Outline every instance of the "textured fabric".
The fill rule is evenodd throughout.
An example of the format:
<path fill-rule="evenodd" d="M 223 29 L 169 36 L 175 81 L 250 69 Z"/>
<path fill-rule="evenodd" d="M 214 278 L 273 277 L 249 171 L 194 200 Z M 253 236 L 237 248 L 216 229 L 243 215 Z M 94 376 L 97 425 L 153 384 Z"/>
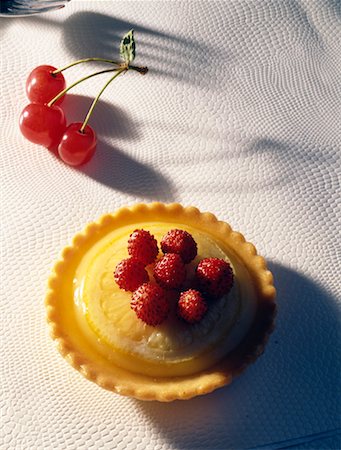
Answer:
<path fill-rule="evenodd" d="M 35 17 L 19 19 L 0 19 L 0 63 L 1 234 L 1 367 L 2 407 L 1 448 L 8 449 L 244 449 L 327 432 L 326 448 L 337 446 L 329 431 L 339 429 L 340 398 L 338 394 L 340 367 L 340 205 L 340 37 L 341 10 L 339 0 L 296 1 L 292 0 L 194 1 L 174 2 L 71 2 L 64 10 Z M 176 201 L 210 211 L 245 235 L 269 261 L 278 291 L 279 312 L 276 329 L 263 356 L 230 386 L 204 397 L 170 404 L 145 403 L 106 392 L 84 378 L 61 358 L 48 335 L 43 301 L 50 268 L 61 250 L 86 223 L 125 204 L 151 200 Z M 24 91 L 25 79 L 32 68 L 43 63 L 59 67 L 82 57 L 96 56 L 117 58 L 120 36 L 134 27 L 137 44 L 137 64 L 146 65 L 151 69 L 145 77 L 133 72 L 117 79 L 105 92 L 90 121 L 100 140 L 94 160 L 80 169 L 69 168 L 48 151 L 23 139 L 18 128 L 18 115 L 27 102 Z M 107 79 L 104 74 L 76 87 L 65 103 L 68 121 L 83 120 L 90 102 Z M 71 68 L 65 74 L 68 84 L 100 66 L 90 64 Z M 321 442 L 313 444 L 299 448 L 320 448 Z"/>

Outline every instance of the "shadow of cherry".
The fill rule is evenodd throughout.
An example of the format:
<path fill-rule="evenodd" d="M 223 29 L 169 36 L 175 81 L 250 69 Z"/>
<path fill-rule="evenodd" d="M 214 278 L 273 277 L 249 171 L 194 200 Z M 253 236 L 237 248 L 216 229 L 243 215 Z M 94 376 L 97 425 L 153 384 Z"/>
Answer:
<path fill-rule="evenodd" d="M 92 159 L 84 165 L 74 168 L 87 176 L 108 187 L 133 195 L 140 196 L 159 201 L 174 201 L 172 182 L 157 169 L 139 161 L 132 156 L 107 142 L 106 138 L 111 141 L 117 139 L 118 141 L 127 140 L 134 141 L 140 138 L 141 133 L 137 125 L 127 113 L 120 108 L 101 100 L 96 104 L 96 109 L 90 120 L 90 124 L 96 132 L 98 140 L 96 152 Z M 62 106 L 65 112 L 68 124 L 75 122 L 82 122 L 86 113 L 93 99 L 90 97 L 70 94 L 66 96 Z M 54 157 L 59 158 L 57 151 L 53 150 Z"/>
<path fill-rule="evenodd" d="M 304 275 L 272 261 L 269 266 L 274 275 L 278 294 L 277 302 L 279 311 L 275 330 L 262 357 L 229 386 L 202 397 L 198 397 L 188 401 L 178 401 L 168 404 L 132 400 L 134 406 L 146 415 L 151 424 L 162 434 L 172 448 L 183 449 L 244 449 L 282 441 L 318 432 L 337 428 L 339 405 L 337 394 L 341 367 L 339 349 L 341 340 L 340 331 L 340 314 L 335 297 L 326 289 Z"/>
<path fill-rule="evenodd" d="M 141 132 L 139 126 L 127 112 L 111 103 L 101 100 L 97 104 L 90 119 L 89 123 L 93 128 L 98 136 L 110 137 L 118 139 L 122 139 L 130 141 L 138 140 L 141 136 Z M 83 122 L 86 114 L 94 98 L 81 95 L 67 94 L 62 105 L 66 115 L 68 124 L 75 122 Z"/>
<path fill-rule="evenodd" d="M 90 124 L 96 132 L 98 141 L 96 151 L 92 159 L 83 165 L 69 168 L 78 171 L 109 188 L 133 195 L 157 201 L 171 202 L 175 200 L 172 181 L 157 169 L 136 159 L 131 155 L 110 144 L 105 140 L 139 140 L 140 132 L 138 128 L 127 114 L 119 108 L 114 107 L 108 103 L 101 101 L 96 106 L 96 113 L 91 118 Z M 68 95 L 62 105 L 66 115 L 68 124 L 75 122 L 83 122 L 85 114 L 91 104 L 92 98 L 79 95 Z M 49 149 L 52 156 L 60 160 L 57 149 Z M 79 111 L 82 111 L 82 117 L 79 116 Z"/>
<path fill-rule="evenodd" d="M 117 190 L 132 195 L 156 201 L 170 202 L 174 201 L 173 186 L 172 182 L 157 169 L 141 162 L 124 152 L 102 140 L 98 142 L 96 152 L 94 156 L 87 164 L 77 167 L 76 169 L 98 182 L 112 189 Z"/>

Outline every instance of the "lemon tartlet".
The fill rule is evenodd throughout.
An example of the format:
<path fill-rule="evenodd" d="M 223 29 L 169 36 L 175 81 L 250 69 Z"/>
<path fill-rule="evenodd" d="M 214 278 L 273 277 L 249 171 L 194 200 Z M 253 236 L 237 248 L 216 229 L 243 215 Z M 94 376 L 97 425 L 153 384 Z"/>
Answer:
<path fill-rule="evenodd" d="M 46 300 L 47 316 L 52 338 L 57 341 L 59 351 L 71 364 L 87 378 L 106 389 L 143 400 L 169 401 L 188 398 L 208 393 L 229 383 L 263 352 L 267 339 L 273 328 L 275 312 L 275 291 L 272 274 L 267 268 L 264 259 L 258 255 L 254 246 L 246 241 L 240 233 L 233 231 L 227 223 L 219 221 L 212 213 L 201 213 L 196 207 L 184 207 L 179 204 L 150 203 L 124 207 L 112 214 L 103 215 L 97 222 L 91 223 L 73 239 L 72 244 L 64 249 L 49 278 Z M 198 247 L 197 256 L 188 266 L 189 278 L 202 258 L 212 257 L 223 259 L 232 266 L 234 277 L 233 288 L 229 293 L 211 304 L 208 313 L 199 323 L 191 324 L 185 323 L 173 312 L 162 325 L 151 326 L 138 319 L 130 305 L 131 292 L 122 291 L 115 282 L 113 273 L 118 262 L 127 257 L 127 242 L 131 233 L 138 228 L 147 230 L 159 241 L 172 228 L 182 229 L 192 235 Z"/>

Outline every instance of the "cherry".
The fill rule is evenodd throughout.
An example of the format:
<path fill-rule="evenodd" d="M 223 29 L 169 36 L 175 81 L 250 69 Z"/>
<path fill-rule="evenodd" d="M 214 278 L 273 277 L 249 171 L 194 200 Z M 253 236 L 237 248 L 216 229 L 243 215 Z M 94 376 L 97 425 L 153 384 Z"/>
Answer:
<path fill-rule="evenodd" d="M 92 157 L 96 148 L 97 139 L 94 131 L 88 124 L 85 127 L 83 132 L 82 129 L 83 124 L 79 122 L 70 124 L 63 135 L 58 148 L 58 152 L 61 159 L 66 163 L 72 166 L 77 166 L 88 162 Z"/>
<path fill-rule="evenodd" d="M 61 159 L 69 165 L 76 166 L 83 164 L 90 160 L 95 152 L 97 140 L 95 131 L 87 124 L 100 97 L 104 91 L 114 79 L 132 69 L 144 75 L 149 70 L 145 67 L 138 67 L 131 64 L 135 57 L 135 42 L 132 29 L 121 40 L 120 52 L 123 62 L 118 62 L 110 59 L 100 58 L 87 58 L 79 60 L 59 69 L 48 65 L 42 65 L 35 68 L 30 74 L 26 82 L 26 91 L 31 103 L 25 107 L 21 114 L 19 123 L 22 134 L 33 143 L 40 144 L 52 150 L 57 149 Z M 68 91 L 82 82 L 98 75 L 110 72 L 114 73 L 105 84 L 94 99 L 83 122 L 84 123 L 73 123 L 67 127 L 64 112 L 58 105 Z M 111 64 L 110 69 L 101 70 L 86 76 L 74 82 L 67 87 L 62 71 L 78 64 L 95 61 Z"/>
<path fill-rule="evenodd" d="M 47 65 L 42 65 L 35 68 L 30 74 L 26 82 L 26 92 L 29 99 L 32 103 L 39 103 L 44 104 L 50 101 L 60 92 L 65 89 L 66 85 L 65 79 L 62 73 L 54 74 L 52 73 L 57 70 L 55 67 Z M 59 104 L 64 100 L 64 95 L 55 103 Z"/>
<path fill-rule="evenodd" d="M 53 149 L 57 147 L 66 128 L 66 121 L 64 112 L 59 106 L 55 105 L 51 106 L 35 103 L 31 103 L 25 107 L 20 116 L 19 124 L 22 134 L 30 141 L 37 144 L 40 144 L 50 149 Z"/>

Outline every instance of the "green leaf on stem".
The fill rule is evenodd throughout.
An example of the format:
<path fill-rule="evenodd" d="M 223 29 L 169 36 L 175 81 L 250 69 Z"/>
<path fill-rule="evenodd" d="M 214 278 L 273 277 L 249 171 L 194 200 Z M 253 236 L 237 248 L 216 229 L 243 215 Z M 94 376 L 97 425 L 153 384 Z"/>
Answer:
<path fill-rule="evenodd" d="M 120 46 L 120 55 L 127 65 L 128 65 L 134 60 L 136 52 L 136 48 L 134 36 L 134 30 L 130 30 L 127 34 L 124 35 L 121 41 Z"/>

